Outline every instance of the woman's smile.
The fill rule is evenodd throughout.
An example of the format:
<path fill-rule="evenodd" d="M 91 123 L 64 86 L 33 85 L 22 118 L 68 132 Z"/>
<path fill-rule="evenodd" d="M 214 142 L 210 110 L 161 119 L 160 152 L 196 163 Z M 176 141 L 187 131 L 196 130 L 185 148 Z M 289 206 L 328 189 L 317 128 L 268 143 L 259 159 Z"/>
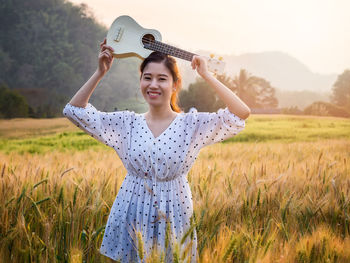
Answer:
<path fill-rule="evenodd" d="M 148 91 L 147 94 L 148 94 L 150 98 L 155 99 L 153 98 L 157 98 L 162 94 L 160 92 L 150 91 Z"/>

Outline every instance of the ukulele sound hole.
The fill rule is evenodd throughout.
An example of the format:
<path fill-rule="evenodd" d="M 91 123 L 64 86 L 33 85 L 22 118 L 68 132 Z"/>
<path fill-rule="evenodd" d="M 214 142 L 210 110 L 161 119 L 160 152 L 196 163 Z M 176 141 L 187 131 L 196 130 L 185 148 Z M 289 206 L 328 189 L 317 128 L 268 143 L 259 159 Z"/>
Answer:
<path fill-rule="evenodd" d="M 150 45 L 155 42 L 155 40 L 154 36 L 150 34 L 147 34 L 142 37 L 142 42 L 146 48 L 149 44 Z"/>

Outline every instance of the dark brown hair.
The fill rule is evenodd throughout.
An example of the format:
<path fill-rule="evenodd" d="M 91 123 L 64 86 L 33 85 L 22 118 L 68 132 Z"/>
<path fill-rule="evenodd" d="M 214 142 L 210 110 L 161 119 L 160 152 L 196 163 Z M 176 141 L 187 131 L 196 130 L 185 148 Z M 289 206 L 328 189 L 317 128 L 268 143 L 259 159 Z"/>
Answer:
<path fill-rule="evenodd" d="M 152 62 L 158 63 L 162 63 L 168 68 L 172 75 L 173 81 L 174 85 L 175 83 L 176 90 L 172 92 L 170 104 L 173 111 L 177 112 L 181 112 L 181 110 L 177 103 L 178 94 L 181 88 L 182 81 L 176 61 L 174 58 L 166 54 L 157 51 L 153 51 L 148 57 L 144 59 L 140 66 L 140 71 L 141 75 L 140 78 L 141 80 L 142 76 L 144 70 L 147 65 L 148 64 Z"/>

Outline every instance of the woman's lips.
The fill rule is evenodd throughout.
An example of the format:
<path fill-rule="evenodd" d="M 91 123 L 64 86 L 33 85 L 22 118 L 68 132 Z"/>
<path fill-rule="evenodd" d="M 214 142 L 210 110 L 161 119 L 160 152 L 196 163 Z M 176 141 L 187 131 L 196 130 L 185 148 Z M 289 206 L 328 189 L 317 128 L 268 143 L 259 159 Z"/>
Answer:
<path fill-rule="evenodd" d="M 150 98 L 155 98 L 159 96 L 161 94 L 158 92 L 149 92 L 151 91 L 147 92 L 147 94 L 148 94 Z"/>

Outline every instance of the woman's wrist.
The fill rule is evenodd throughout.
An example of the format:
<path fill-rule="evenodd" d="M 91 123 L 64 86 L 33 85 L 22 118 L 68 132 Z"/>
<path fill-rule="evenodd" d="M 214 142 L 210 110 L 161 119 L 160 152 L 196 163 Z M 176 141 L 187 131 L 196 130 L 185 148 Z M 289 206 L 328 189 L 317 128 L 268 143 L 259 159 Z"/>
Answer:
<path fill-rule="evenodd" d="M 206 81 L 209 81 L 213 79 L 214 78 L 215 80 L 215 77 L 209 72 L 206 73 L 200 76 Z"/>
<path fill-rule="evenodd" d="M 106 72 L 102 72 L 100 69 L 97 68 L 93 75 L 94 75 L 100 79 L 102 79 L 104 77 L 105 73 Z"/>

